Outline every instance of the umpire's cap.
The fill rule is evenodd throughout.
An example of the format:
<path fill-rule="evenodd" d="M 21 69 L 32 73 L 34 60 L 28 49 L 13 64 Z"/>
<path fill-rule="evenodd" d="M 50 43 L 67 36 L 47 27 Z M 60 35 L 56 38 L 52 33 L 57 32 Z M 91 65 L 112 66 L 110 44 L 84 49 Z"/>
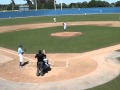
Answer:
<path fill-rule="evenodd" d="M 38 50 L 38 53 L 41 54 L 42 52 L 42 50 Z"/>

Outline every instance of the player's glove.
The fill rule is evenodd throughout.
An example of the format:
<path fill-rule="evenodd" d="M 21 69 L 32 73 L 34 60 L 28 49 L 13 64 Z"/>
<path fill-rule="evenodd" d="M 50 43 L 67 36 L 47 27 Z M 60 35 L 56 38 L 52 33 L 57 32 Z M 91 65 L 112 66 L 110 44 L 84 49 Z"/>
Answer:
<path fill-rule="evenodd" d="M 26 51 L 26 50 L 25 48 L 24 51 L 22 53 L 23 55 Z"/>
<path fill-rule="evenodd" d="M 26 49 L 24 49 L 24 52 L 26 52 Z"/>

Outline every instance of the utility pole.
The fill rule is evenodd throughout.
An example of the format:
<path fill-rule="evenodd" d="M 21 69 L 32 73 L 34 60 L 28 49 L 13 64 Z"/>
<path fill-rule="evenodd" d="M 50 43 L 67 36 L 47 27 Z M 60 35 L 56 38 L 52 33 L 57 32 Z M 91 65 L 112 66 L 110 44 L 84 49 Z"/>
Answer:
<path fill-rule="evenodd" d="M 56 0 L 54 0 L 54 7 L 56 11 Z"/>
<path fill-rule="evenodd" d="M 61 1 L 61 11 L 62 9 L 62 0 Z"/>
<path fill-rule="evenodd" d="M 14 0 L 11 0 L 12 7 L 12 11 L 14 11 L 14 3 L 15 5 Z"/>
<path fill-rule="evenodd" d="M 35 0 L 36 10 L 37 12 L 37 0 Z"/>

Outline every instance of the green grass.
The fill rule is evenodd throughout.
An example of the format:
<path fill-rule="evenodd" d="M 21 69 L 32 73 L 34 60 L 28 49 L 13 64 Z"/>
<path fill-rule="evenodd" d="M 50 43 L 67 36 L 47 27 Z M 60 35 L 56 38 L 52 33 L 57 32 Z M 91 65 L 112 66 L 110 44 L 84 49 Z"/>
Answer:
<path fill-rule="evenodd" d="M 91 89 L 86 89 L 89 90 L 120 90 L 120 74 L 117 78 L 103 85 L 98 86 Z"/>
<path fill-rule="evenodd" d="M 23 18 L 18 18 L 14 19 L 16 18 L 12 19 L 0 19 L 0 26 L 11 25 L 27 24 L 36 23 L 42 23 L 45 22 L 43 23 L 49 22 L 53 22 L 53 18 L 56 17 L 57 18 L 57 22 L 62 22 L 67 21 L 65 22 L 80 21 L 118 21 L 119 19 L 120 14 L 102 14 L 100 15 L 73 15 L 59 16 L 52 16 L 38 17 Z"/>
<path fill-rule="evenodd" d="M 25 48 L 27 49 L 27 53 L 36 53 L 38 49 L 46 49 L 49 54 L 49 52 L 54 53 L 59 52 L 63 53 L 70 52 L 68 53 L 79 52 L 77 53 L 82 52 L 90 51 L 96 49 L 113 45 L 120 44 L 120 28 L 115 27 L 91 26 L 70 26 L 69 28 L 68 26 L 68 31 L 73 31 L 80 32 L 84 33 L 80 36 L 77 36 L 68 38 L 52 37 L 51 38 L 50 34 L 56 32 L 61 32 L 63 31 L 63 27 L 55 27 L 40 29 L 27 30 L 23 31 L 10 32 L 4 33 L 0 33 L 0 47 L 4 47 L 18 51 L 17 50 L 18 46 L 20 43 L 23 44 L 23 48 Z M 118 21 L 118 16 L 119 18 L 120 14 L 106 14 L 102 15 L 102 14 L 100 15 L 74 15 L 60 16 L 56 16 L 58 22 L 62 22 L 67 21 L 65 22 L 80 21 Z M 40 23 L 53 22 L 53 18 L 52 16 L 48 16 L 46 17 L 38 17 L 28 18 L 10 19 L 0 19 L 0 26 L 11 25 L 25 24 L 32 23 Z M 120 90 L 120 74 L 117 78 L 103 85 L 98 86 L 94 88 L 87 90 Z"/>
<path fill-rule="evenodd" d="M 54 27 L 41 29 L 37 29 L 22 31 L 11 32 L 5 33 L 1 33 L 0 36 L 0 46 L 5 47 L 12 49 L 17 50 L 19 43 L 22 43 L 24 47 L 24 48 L 28 49 L 28 52 L 31 53 L 35 53 L 36 50 L 41 49 L 46 49 L 48 53 L 49 52 L 55 53 L 59 52 L 64 53 L 70 52 L 68 53 L 79 52 L 77 53 L 81 52 L 90 51 L 96 49 L 98 49 L 102 47 L 105 47 L 113 45 L 118 44 L 120 43 L 120 32 L 119 28 L 110 27 L 106 27 L 90 26 L 72 26 L 68 27 L 68 31 L 82 32 L 83 34 L 79 36 L 71 37 L 67 38 L 55 37 L 51 37 L 50 34 L 53 33 L 57 32 L 61 32 L 63 31 L 63 27 L 59 26 L 61 27 Z"/>

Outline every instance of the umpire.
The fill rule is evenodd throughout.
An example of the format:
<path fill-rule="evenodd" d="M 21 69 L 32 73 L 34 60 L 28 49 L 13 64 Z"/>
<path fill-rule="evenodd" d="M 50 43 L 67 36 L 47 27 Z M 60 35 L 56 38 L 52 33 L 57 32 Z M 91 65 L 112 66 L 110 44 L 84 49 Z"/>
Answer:
<path fill-rule="evenodd" d="M 43 76 L 44 75 L 43 70 L 44 63 L 43 58 L 44 60 L 44 53 L 43 55 L 42 50 L 38 50 L 38 52 L 35 56 L 36 59 L 37 57 L 37 70 L 36 75 L 39 76 L 39 75 Z"/>

